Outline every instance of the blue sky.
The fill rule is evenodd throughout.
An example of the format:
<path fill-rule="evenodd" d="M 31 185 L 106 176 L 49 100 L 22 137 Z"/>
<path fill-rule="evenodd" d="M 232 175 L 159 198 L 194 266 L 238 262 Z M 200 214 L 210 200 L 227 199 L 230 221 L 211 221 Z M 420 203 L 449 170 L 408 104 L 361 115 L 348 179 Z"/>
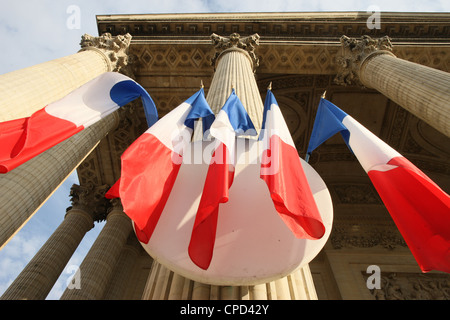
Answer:
<path fill-rule="evenodd" d="M 96 20 L 95 16 L 99 14 L 185 13 L 224 12 L 345 11 L 367 11 L 372 5 L 377 7 L 382 11 L 423 12 L 450 12 L 450 1 L 446 0 L 425 1 L 421 0 L 362 0 L 347 0 L 343 1 L 333 0 L 279 0 L 275 1 L 261 0 L 232 0 L 220 1 L 198 0 L 146 0 L 135 0 L 131 1 L 115 0 L 106 1 L 92 0 L 18 0 L 12 1 L 0 0 L 0 38 L 2 42 L 0 53 L 0 75 L 12 71 L 75 53 L 79 50 L 79 43 L 83 33 L 97 35 Z M 63 220 L 65 211 L 70 204 L 68 195 L 71 185 L 78 182 L 73 174 L 54 194 L 34 216 L 0 252 L 0 296 Z M 67 266 L 80 264 L 90 245 L 104 224 L 99 224 L 88 233 L 77 251 L 69 262 Z M 65 287 L 67 279 L 72 275 L 65 270 L 47 299 L 58 299 Z M 67 23 L 74 12 L 69 9 L 73 6 L 79 7 L 80 18 L 79 28 L 68 28 Z"/>

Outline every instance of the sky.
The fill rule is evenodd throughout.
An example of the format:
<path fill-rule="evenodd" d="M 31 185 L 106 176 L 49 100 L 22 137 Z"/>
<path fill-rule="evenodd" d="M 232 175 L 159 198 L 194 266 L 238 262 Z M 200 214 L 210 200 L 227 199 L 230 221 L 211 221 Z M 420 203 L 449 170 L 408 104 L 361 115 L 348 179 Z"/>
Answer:
<path fill-rule="evenodd" d="M 107 14 L 193 13 L 224 12 L 296 12 L 319 11 L 367 11 L 374 7 L 379 8 L 382 22 L 382 12 L 394 11 L 401 12 L 450 12 L 450 0 L 344 0 L 276 0 L 229 0 L 223 1 L 211 0 L 135 0 L 131 1 L 117 0 L 0 0 L 0 38 L 2 45 L 0 52 L 0 75 L 9 72 L 72 54 L 78 51 L 82 34 L 97 35 L 96 15 Z M 69 193 L 71 185 L 78 182 L 76 175 L 71 175 L 44 205 L 0 252 L 0 297 L 12 282 L 63 220 L 66 208 L 70 206 Z M 79 266 L 84 256 L 105 223 L 100 223 L 88 232 L 47 298 L 49 300 L 57 300 L 65 289 L 68 279 L 73 275 L 71 266 Z"/>

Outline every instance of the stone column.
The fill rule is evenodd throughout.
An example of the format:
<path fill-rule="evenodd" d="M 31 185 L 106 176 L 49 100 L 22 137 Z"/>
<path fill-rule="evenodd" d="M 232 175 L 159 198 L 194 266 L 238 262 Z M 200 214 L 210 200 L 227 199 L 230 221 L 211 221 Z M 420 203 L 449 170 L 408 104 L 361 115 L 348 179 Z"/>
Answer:
<path fill-rule="evenodd" d="M 51 236 L 1 297 L 2 300 L 44 300 L 61 274 L 69 260 L 85 235 L 94 225 L 94 221 L 97 213 L 92 209 L 95 205 L 95 199 L 100 199 L 96 195 L 97 193 L 104 194 L 107 190 L 106 188 L 94 190 L 90 190 L 86 188 L 75 185 L 71 188 L 72 206 L 68 210 L 63 221 Z"/>
<path fill-rule="evenodd" d="M 154 261 L 142 298 L 144 300 L 318 300 L 311 273 L 308 265 L 298 269 L 289 275 L 278 280 L 253 286 L 217 286 L 205 284 L 193 281 L 183 277 L 171 271 L 159 263 Z"/>
<path fill-rule="evenodd" d="M 216 50 L 215 55 L 212 60 L 212 64 L 215 68 L 215 73 L 210 87 L 207 94 L 206 99 L 213 112 L 217 115 L 224 104 L 229 97 L 234 87 L 237 96 L 238 96 L 250 117 L 258 133 L 262 127 L 263 112 L 264 108 L 254 76 L 254 71 L 259 64 L 259 60 L 255 54 L 254 50 L 259 44 L 259 35 L 255 34 L 249 37 L 241 38 L 238 34 L 234 33 L 228 38 L 219 36 L 215 34 L 211 35 L 212 43 Z M 194 141 L 201 140 L 202 136 L 202 130 L 200 130 L 201 121 L 199 122 L 194 135 Z"/>
<path fill-rule="evenodd" d="M 104 34 L 98 38 L 87 35 L 83 36 L 81 42 L 82 49 L 78 53 L 30 67 L 0 75 L 0 94 L 2 98 L 0 104 L 0 122 L 27 117 L 36 111 L 61 98 L 90 80 L 105 72 L 116 71 L 124 71 L 128 63 L 127 52 L 131 39 L 131 35 L 113 37 L 109 34 Z"/>
<path fill-rule="evenodd" d="M 358 40 L 344 36 L 341 39 L 343 55 L 337 60 L 342 69 L 335 79 L 338 84 L 361 84 L 365 87 L 375 89 L 436 129 L 450 138 L 450 107 L 449 103 L 450 97 L 450 73 L 424 66 L 398 58 L 392 53 L 392 45 L 389 37 L 373 39 L 367 35 Z"/>
<path fill-rule="evenodd" d="M 127 51 L 131 35 L 112 37 L 109 33 L 99 37 L 83 36 L 81 44 L 82 50 L 77 54 L 0 76 L 0 121 L 29 116 L 35 111 L 60 98 L 81 85 L 102 73 L 109 71 L 125 71 L 128 64 Z M 117 126 L 119 116 L 115 113 L 109 116 L 8 173 L 0 175 L 0 243 L 0 249 L 9 240 L 49 197 L 60 184 L 64 181 L 107 134 Z"/>
<path fill-rule="evenodd" d="M 257 131 L 261 129 L 264 108 L 254 76 L 254 71 L 259 64 L 259 60 L 255 54 L 254 50 L 259 44 L 259 35 L 255 34 L 249 37 L 241 38 L 238 34 L 234 33 L 228 38 L 222 37 L 215 34 L 211 36 L 216 52 L 212 62 L 216 69 L 210 88 L 207 95 L 206 99 L 212 110 L 216 114 L 218 113 L 230 95 L 233 87 L 250 117 Z"/>
<path fill-rule="evenodd" d="M 115 128 L 118 122 L 118 115 L 115 113 L 96 123 L 74 136 L 32 159 L 8 173 L 0 175 L 0 249 L 9 241 L 62 183 L 109 132 Z"/>
<path fill-rule="evenodd" d="M 124 212 L 119 199 L 113 199 L 113 208 L 107 217 L 107 221 L 101 232 L 83 261 L 79 270 L 80 274 L 80 288 L 71 289 L 67 288 L 61 297 L 61 300 L 99 300 L 103 298 L 112 275 L 116 263 L 120 255 L 129 235 L 132 230 L 132 225 L 130 220 Z"/>
<path fill-rule="evenodd" d="M 154 261 L 142 299 L 147 300 L 164 300 L 168 299 L 185 300 L 256 300 L 277 299 L 281 300 L 302 299 L 313 300 L 317 298 L 309 267 L 306 266 L 281 279 L 269 283 L 252 286 L 215 286 L 192 281 L 174 273 L 159 263 Z M 258 60 L 253 49 L 258 45 L 259 38 L 257 34 L 241 39 L 238 34 L 232 34 L 229 39 L 213 34 L 212 39 L 217 53 L 213 59 L 216 70 L 206 99 L 210 105 L 212 110 L 217 114 L 229 96 L 233 87 L 250 116 L 257 130 L 261 130 L 264 108 L 254 75 L 254 70 L 258 65 Z"/>
<path fill-rule="evenodd" d="M 136 237 L 131 231 L 126 244 L 123 248 L 119 258 L 117 262 L 110 282 L 103 297 L 103 300 L 119 300 L 123 299 L 125 293 L 130 281 L 131 275 L 140 251 L 141 246 Z"/>

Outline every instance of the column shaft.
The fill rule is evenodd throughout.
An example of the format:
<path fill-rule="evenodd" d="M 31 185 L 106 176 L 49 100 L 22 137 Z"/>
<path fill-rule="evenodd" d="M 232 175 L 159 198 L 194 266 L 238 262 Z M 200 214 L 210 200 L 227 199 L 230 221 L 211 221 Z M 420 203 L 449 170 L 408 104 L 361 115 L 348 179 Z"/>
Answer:
<path fill-rule="evenodd" d="M 60 300 L 98 300 L 103 298 L 117 261 L 132 229 L 131 223 L 129 219 L 122 210 L 116 208 L 108 214 L 107 221 L 101 232 L 82 263 L 80 267 L 80 289 L 71 289 L 67 288 Z"/>
<path fill-rule="evenodd" d="M 137 239 L 133 236 L 131 240 L 134 243 L 127 243 L 124 247 L 116 264 L 111 280 L 108 285 L 107 289 L 103 298 L 105 300 L 118 300 L 122 299 L 126 291 L 127 285 L 129 284 L 131 275 L 137 258 L 139 254 L 139 250 L 138 246 L 140 246 Z"/>
<path fill-rule="evenodd" d="M 21 166 L 6 174 L 0 175 L 0 214 L 0 247 L 3 247 L 7 242 L 40 207 L 51 195 L 54 191 L 72 172 L 96 146 L 104 136 L 116 126 L 118 121 L 117 114 L 114 113 L 96 123 L 72 137 L 30 160 Z"/>
<path fill-rule="evenodd" d="M 257 131 L 261 129 L 264 108 L 254 76 L 252 64 L 251 60 L 246 51 L 235 48 L 230 51 L 222 54 L 212 81 L 210 89 L 206 98 L 208 103 L 215 114 L 218 113 L 230 95 L 234 86 L 236 93 L 250 117 Z"/>
<path fill-rule="evenodd" d="M 183 277 L 171 271 L 162 265 L 155 261 L 153 265 L 144 290 L 142 300 L 318 300 L 309 266 L 308 265 L 298 269 L 291 274 L 275 281 L 251 286 L 217 286 L 205 284 L 193 281 Z"/>
<path fill-rule="evenodd" d="M 378 91 L 436 129 L 450 138 L 450 73 L 424 66 L 398 58 L 389 54 L 378 54 L 374 56 L 366 58 L 360 69 L 360 79 L 363 84 Z"/>
<path fill-rule="evenodd" d="M 5 292 L 1 298 L 3 300 L 44 300 L 54 285 L 69 260 L 85 235 L 93 226 L 94 221 L 90 214 L 80 209 L 71 209 L 61 224 Z"/>
<path fill-rule="evenodd" d="M 0 96 L 2 97 L 0 105 L 0 122 L 27 117 L 36 111 L 61 98 L 88 81 L 105 72 L 110 71 L 107 63 L 104 58 L 99 52 L 93 50 L 89 50 L 19 70 L 0 75 Z"/>
<path fill-rule="evenodd" d="M 338 57 L 337 61 L 341 68 L 335 79 L 336 83 L 346 85 L 361 85 L 378 91 L 442 133 L 450 138 L 450 107 L 448 102 L 450 97 L 450 73 L 435 69 L 398 58 L 392 52 L 392 44 L 390 38 L 385 36 L 376 40 L 364 34 L 360 39 L 349 38 L 343 35 L 340 40 L 342 45 L 342 56 Z"/>

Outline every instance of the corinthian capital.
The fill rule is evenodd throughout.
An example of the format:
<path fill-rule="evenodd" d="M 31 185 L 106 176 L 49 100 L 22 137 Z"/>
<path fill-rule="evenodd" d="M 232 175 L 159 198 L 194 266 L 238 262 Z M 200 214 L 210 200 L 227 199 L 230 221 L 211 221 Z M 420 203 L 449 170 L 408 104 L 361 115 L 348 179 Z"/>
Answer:
<path fill-rule="evenodd" d="M 73 208 L 82 210 L 91 215 L 94 221 L 101 221 L 106 219 L 107 213 L 109 209 L 110 205 L 109 201 L 105 197 L 105 193 L 108 191 L 109 187 L 105 185 L 97 187 L 91 186 L 82 186 L 75 184 L 71 187 L 70 194 L 70 199 L 72 206 L 66 209 L 67 211 Z"/>
<path fill-rule="evenodd" d="M 246 37 L 241 38 L 239 34 L 235 33 L 231 34 L 230 37 L 223 37 L 213 33 L 211 36 L 212 43 L 216 51 L 215 55 L 212 59 L 212 65 L 215 66 L 219 57 L 226 51 L 237 50 L 242 50 L 248 54 L 253 64 L 254 69 L 259 66 L 259 59 L 255 53 L 255 49 L 259 44 L 260 35 L 256 34 Z"/>
<path fill-rule="evenodd" d="M 344 35 L 340 40 L 342 47 L 342 56 L 338 57 L 337 60 L 340 70 L 335 79 L 335 83 L 343 85 L 361 85 L 360 78 L 360 71 L 364 62 L 378 54 L 392 54 L 392 48 L 391 39 L 387 36 L 381 37 L 383 38 L 374 39 L 366 35 L 362 36 L 360 39 L 350 38 Z"/>
<path fill-rule="evenodd" d="M 120 35 L 114 37 L 109 33 L 105 33 L 100 36 L 96 37 L 86 34 L 83 35 L 80 43 L 81 49 L 80 51 L 93 50 L 100 52 L 104 57 L 106 62 L 109 66 L 110 71 L 120 72 L 128 75 L 130 72 L 127 67 L 130 65 L 130 58 L 128 54 L 128 49 L 130 45 L 132 36 L 130 34 Z"/>

